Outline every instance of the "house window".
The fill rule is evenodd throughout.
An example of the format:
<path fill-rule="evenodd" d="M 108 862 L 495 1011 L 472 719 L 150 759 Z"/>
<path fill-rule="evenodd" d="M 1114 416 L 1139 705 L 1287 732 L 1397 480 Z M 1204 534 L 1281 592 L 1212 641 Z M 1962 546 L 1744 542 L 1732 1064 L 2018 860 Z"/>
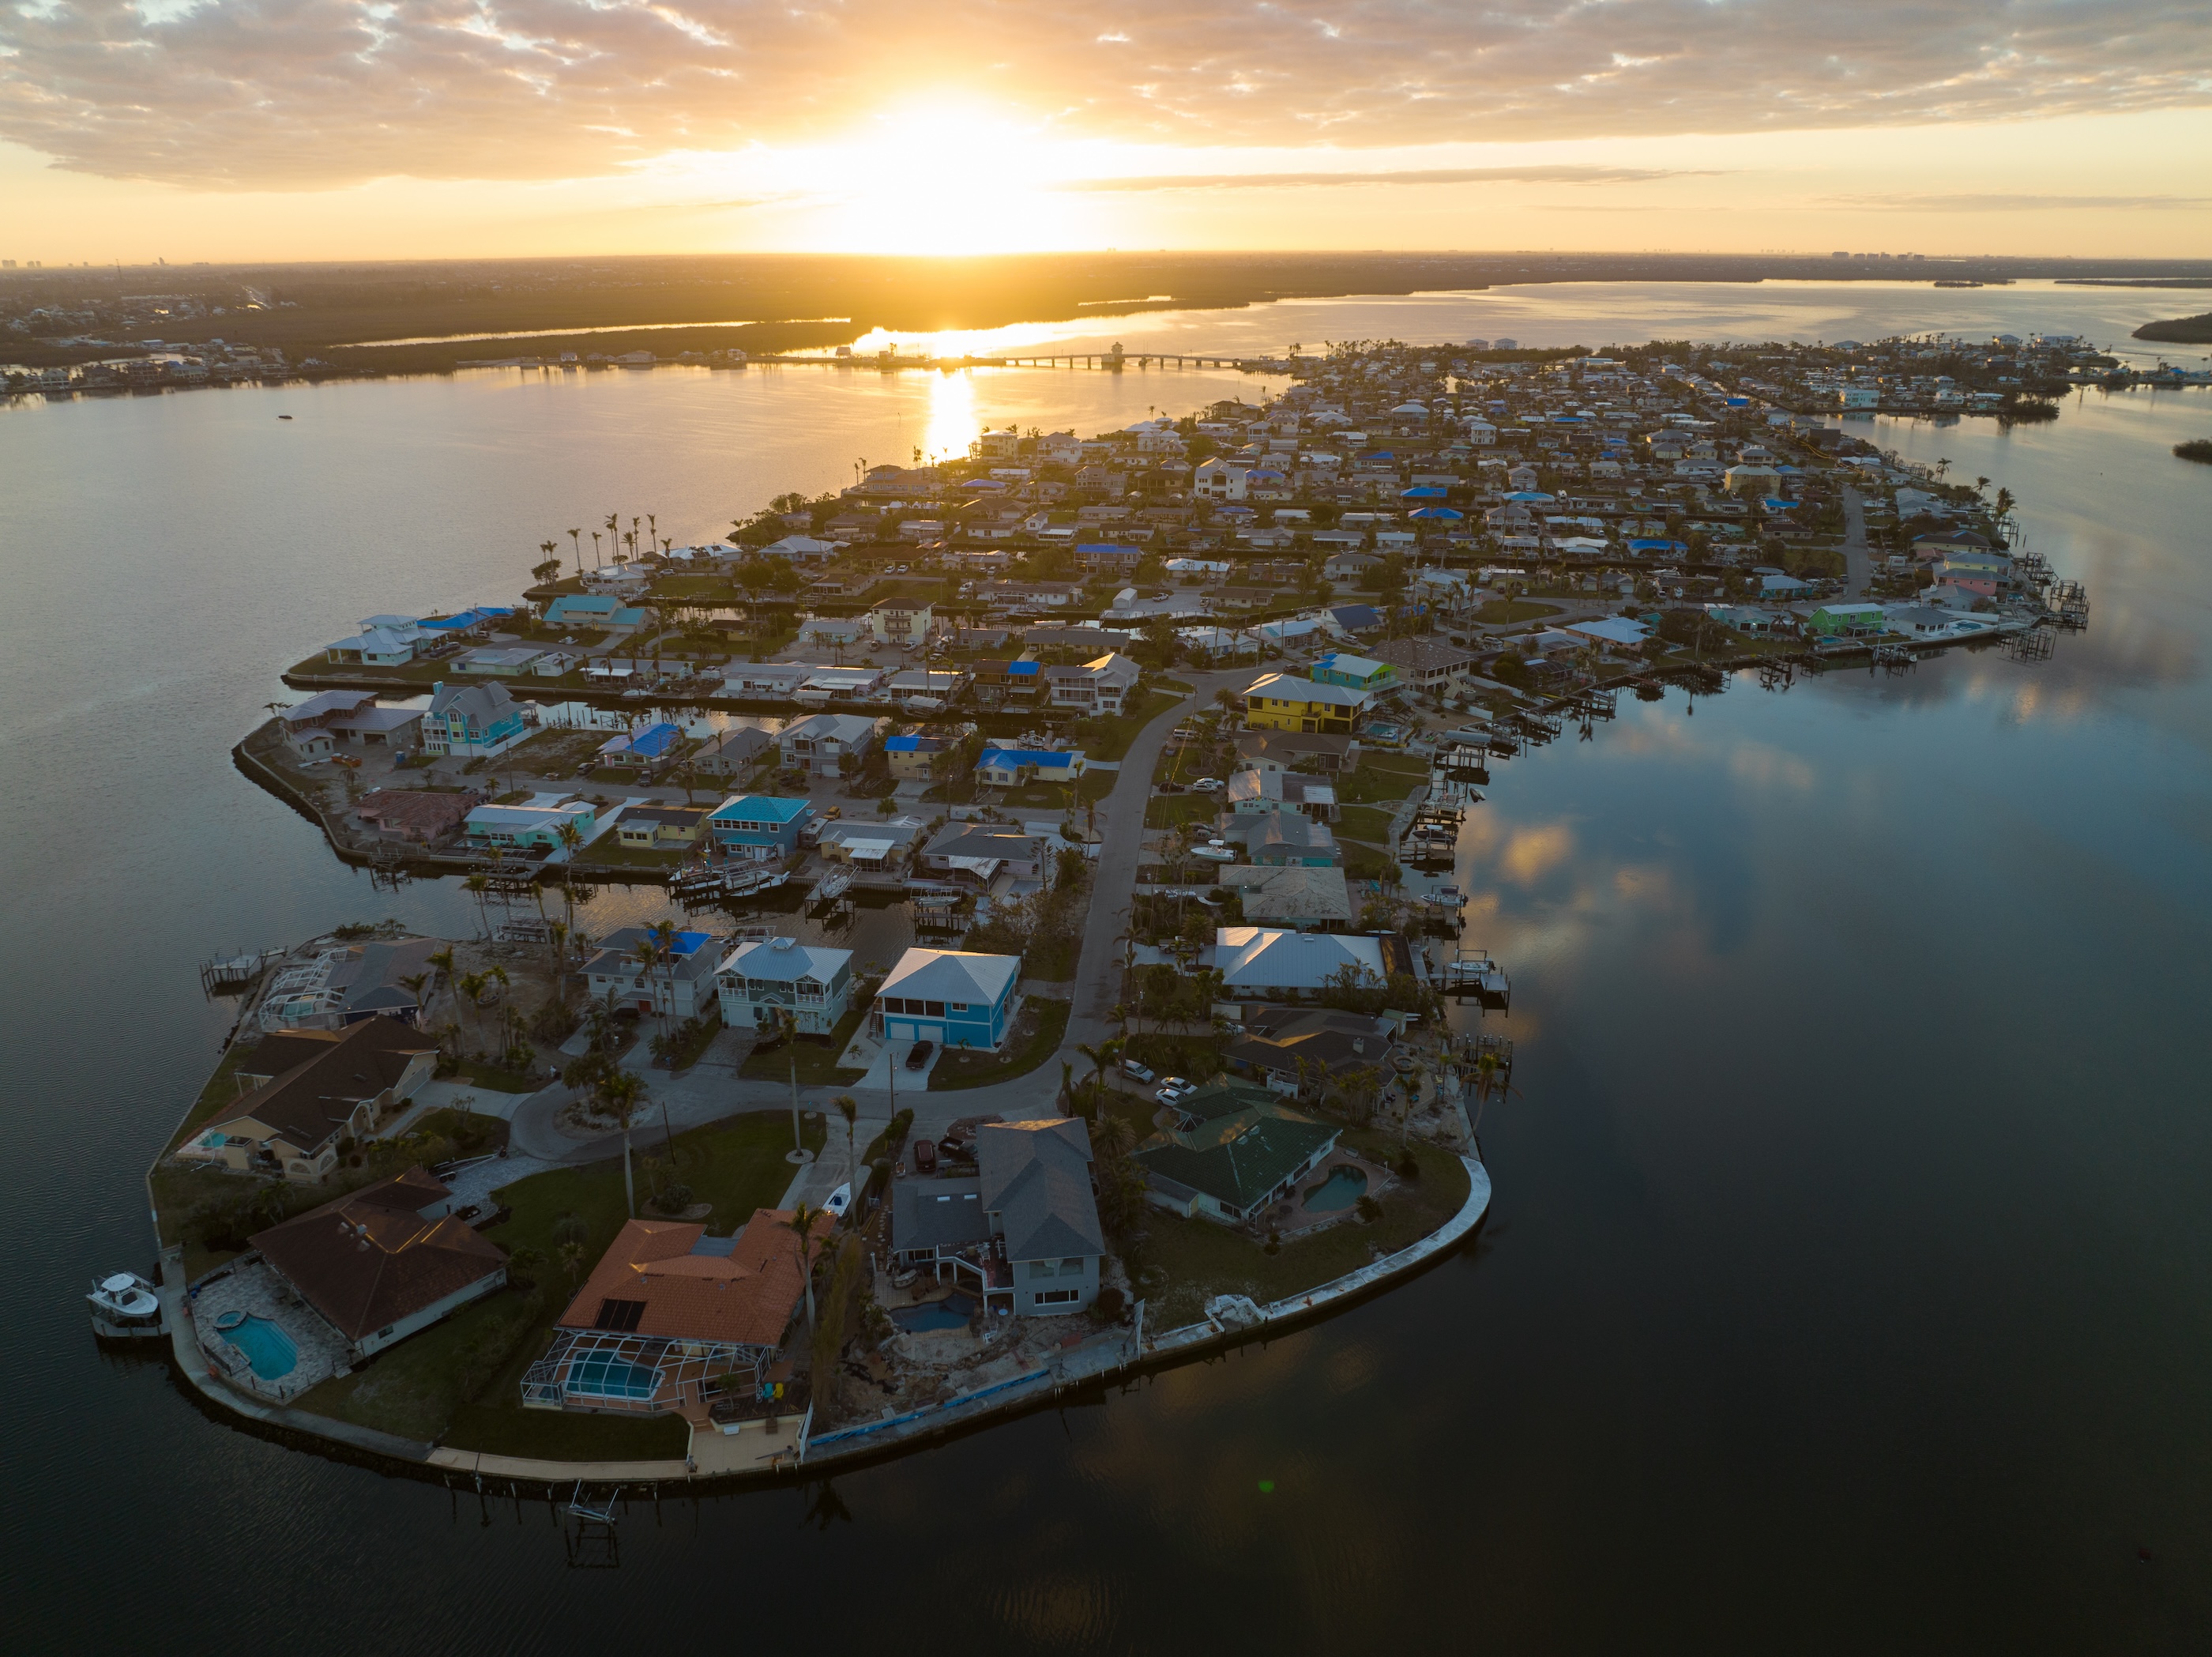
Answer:
<path fill-rule="evenodd" d="M 1058 1289 L 1048 1291 L 1038 1291 L 1032 1295 L 1032 1305 L 1042 1306 L 1058 1304 L 1071 1304 L 1079 1300 L 1079 1291 L 1073 1289 Z"/>
<path fill-rule="evenodd" d="M 1082 1258 L 1072 1258 L 1062 1260 L 1060 1264 L 1060 1273 L 1063 1276 L 1084 1276 L 1085 1263 Z"/>

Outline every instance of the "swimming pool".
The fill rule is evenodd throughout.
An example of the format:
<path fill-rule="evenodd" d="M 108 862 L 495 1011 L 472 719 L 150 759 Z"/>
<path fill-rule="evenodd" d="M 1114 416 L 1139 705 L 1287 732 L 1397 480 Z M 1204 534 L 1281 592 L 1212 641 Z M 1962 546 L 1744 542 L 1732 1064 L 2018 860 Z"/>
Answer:
<path fill-rule="evenodd" d="M 1358 1168 L 1340 1166 L 1321 1184 L 1309 1190 L 1304 1197 L 1302 1206 L 1308 1209 L 1324 1212 L 1340 1210 L 1352 1206 L 1365 1193 L 1368 1183 L 1366 1174 Z"/>
<path fill-rule="evenodd" d="M 235 1326 L 222 1331 L 226 1337 L 246 1354 L 253 1374 L 267 1380 L 289 1374 L 298 1364 L 298 1352 L 295 1343 L 281 1325 L 257 1315 L 249 1315 Z"/>
<path fill-rule="evenodd" d="M 943 1301 L 893 1310 L 890 1315 L 902 1331 L 913 1332 L 965 1327 L 979 1305 L 974 1297 L 957 1292 Z"/>
<path fill-rule="evenodd" d="M 573 1396 L 641 1400 L 653 1398 L 659 1385 L 658 1368 L 634 1363 L 611 1354 L 594 1352 L 573 1363 L 566 1380 L 566 1392 Z"/>

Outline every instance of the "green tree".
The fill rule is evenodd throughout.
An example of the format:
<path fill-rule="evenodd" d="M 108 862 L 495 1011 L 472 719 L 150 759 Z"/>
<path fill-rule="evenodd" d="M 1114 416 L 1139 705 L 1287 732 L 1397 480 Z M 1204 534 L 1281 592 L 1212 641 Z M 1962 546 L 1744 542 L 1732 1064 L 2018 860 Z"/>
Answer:
<path fill-rule="evenodd" d="M 802 1282 L 808 1329 L 811 1336 L 817 1326 L 812 1281 L 812 1271 L 817 1240 L 812 1234 L 821 1215 L 819 1211 L 803 1200 L 796 1203 L 786 1224 L 794 1236 L 797 1252 L 797 1261 Z M 827 1385 L 828 1378 L 824 1377 L 822 1384 Z"/>

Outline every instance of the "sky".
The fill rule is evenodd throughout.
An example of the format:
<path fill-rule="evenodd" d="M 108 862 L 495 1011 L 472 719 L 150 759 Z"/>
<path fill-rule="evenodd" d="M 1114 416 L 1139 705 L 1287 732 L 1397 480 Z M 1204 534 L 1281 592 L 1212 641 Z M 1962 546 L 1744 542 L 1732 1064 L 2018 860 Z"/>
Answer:
<path fill-rule="evenodd" d="M 2201 0 L 1328 0 L 1316 5 L 1155 0 L 1079 6 L 1043 0 L 0 0 L 0 256 L 61 262 L 808 250 L 933 253 L 1086 248 L 1498 248 L 2212 256 L 2212 33 Z"/>

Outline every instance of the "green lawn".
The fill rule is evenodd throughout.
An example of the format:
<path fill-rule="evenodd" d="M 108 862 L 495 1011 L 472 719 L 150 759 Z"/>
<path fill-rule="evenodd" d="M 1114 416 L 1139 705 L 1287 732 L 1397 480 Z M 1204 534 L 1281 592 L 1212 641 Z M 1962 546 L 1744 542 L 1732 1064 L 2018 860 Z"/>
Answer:
<path fill-rule="evenodd" d="M 1468 1173 L 1455 1155 L 1419 1143 L 1413 1148 L 1422 1171 L 1419 1180 L 1397 1187 L 1382 1199 L 1382 1216 L 1371 1224 L 1347 1221 L 1315 1236 L 1285 1244 L 1274 1255 L 1241 1234 L 1208 1221 L 1180 1219 L 1158 1211 L 1148 1212 L 1140 1264 L 1146 1276 L 1147 1326 L 1167 1330 L 1197 1319 L 1210 1295 L 1246 1294 L 1262 1305 L 1327 1282 L 1368 1264 L 1371 1244 L 1389 1253 L 1433 1231 L 1459 1209 L 1468 1192 Z M 1396 1157 L 1395 1140 L 1386 1132 L 1347 1130 L 1342 1142 L 1369 1155 Z"/>
<path fill-rule="evenodd" d="M 1397 756 L 1368 755 L 1358 771 L 1331 778 L 1339 802 L 1346 805 L 1405 799 L 1413 789 L 1427 781 L 1431 771 L 1425 764 Z"/>
<path fill-rule="evenodd" d="M 755 1080 L 788 1081 L 795 1060 L 798 1080 L 801 1086 L 847 1084 L 858 1080 L 865 1071 L 839 1068 L 836 1063 L 859 1027 L 866 1009 L 848 1009 L 830 1037 L 795 1036 L 788 1044 L 750 1053 L 740 1067 L 740 1075 Z"/>
<path fill-rule="evenodd" d="M 1009 1080 L 1031 1072 L 1049 1060 L 1064 1039 L 1070 1010 L 1069 1002 L 1032 996 L 1024 1000 L 1023 1021 L 1029 1026 L 1024 1033 L 1018 1023 L 1017 1033 L 999 1054 L 946 1051 L 928 1077 L 930 1091 L 965 1089 Z"/>
<path fill-rule="evenodd" d="M 1343 807 L 1334 829 L 1339 838 L 1357 840 L 1379 846 L 1387 845 L 1390 824 L 1395 813 L 1377 807 L 1352 805 Z"/>
<path fill-rule="evenodd" d="M 471 1059 L 462 1063 L 459 1075 L 467 1084 L 482 1089 L 505 1093 L 528 1093 L 537 1091 L 544 1083 L 483 1061 Z"/>
<path fill-rule="evenodd" d="M 1039 783 L 1003 790 L 1001 805 L 1065 810 L 1066 804 L 1066 786 Z M 1087 770 L 1076 782 L 1078 802 L 1104 799 L 1114 789 L 1119 772 Z"/>
<path fill-rule="evenodd" d="M 672 869 L 693 854 L 694 847 L 680 847 L 665 849 L 625 846 L 617 838 L 617 831 L 611 830 L 576 854 L 576 865 L 645 869 Z"/>
<path fill-rule="evenodd" d="M 1561 606 L 1525 600 L 1492 600 L 1481 606 L 1475 613 L 1476 619 L 1483 624 L 1496 624 L 1524 622 L 1560 613 Z"/>
<path fill-rule="evenodd" d="M 546 1335 L 574 1290 L 551 1239 L 555 1221 L 573 1213 L 587 1227 L 579 1274 L 586 1273 L 612 1242 L 627 1216 L 621 1160 L 556 1170 L 523 1179 L 495 1193 L 514 1212 L 486 1235 L 511 1252 L 527 1246 L 543 1257 L 536 1289 L 508 1288 L 392 1349 L 352 1375 L 326 1382 L 297 1400 L 301 1408 L 412 1438 L 510 1453 L 573 1458 L 665 1456 L 682 1453 L 681 1424 L 522 1410 L 518 1391 L 521 1374 L 544 1350 Z M 675 1136 L 675 1174 L 714 1208 L 708 1228 L 725 1234 L 780 1198 L 793 1172 L 783 1155 L 792 1146 L 788 1112 L 750 1113 Z M 635 1154 L 666 1159 L 665 1142 L 643 1120 L 635 1135 Z M 818 1150 L 823 1137 L 818 1119 L 807 1127 L 806 1143 Z M 641 1202 L 650 1192 L 648 1173 L 636 1170 Z"/>
<path fill-rule="evenodd" d="M 1123 758 L 1138 734 L 1153 719 L 1177 706 L 1184 698 L 1156 689 L 1147 693 L 1141 704 L 1119 717 L 1085 725 L 1082 728 L 1086 736 L 1094 732 L 1098 733 L 1095 741 L 1086 742 L 1086 752 L 1092 759 L 1118 760 Z"/>
<path fill-rule="evenodd" d="M 1184 794 L 1152 796 L 1146 803 L 1146 827 L 1157 829 L 1176 828 L 1188 823 L 1211 824 L 1219 810 L 1218 794 Z"/>

